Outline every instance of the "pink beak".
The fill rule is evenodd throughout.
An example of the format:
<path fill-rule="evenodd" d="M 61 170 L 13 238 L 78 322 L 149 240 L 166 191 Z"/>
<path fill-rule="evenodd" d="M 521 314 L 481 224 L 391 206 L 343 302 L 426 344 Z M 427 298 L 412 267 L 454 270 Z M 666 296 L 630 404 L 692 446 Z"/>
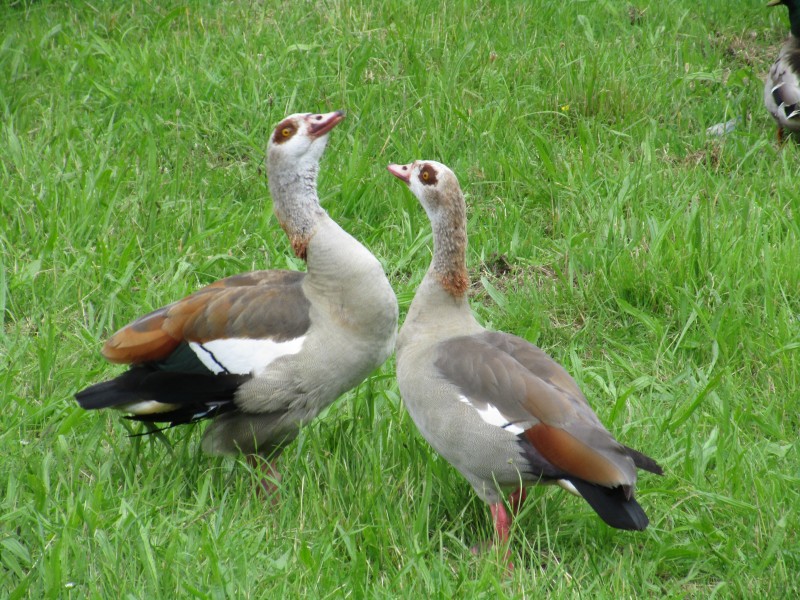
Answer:
<path fill-rule="evenodd" d="M 407 184 L 411 183 L 410 182 L 410 177 L 413 163 L 411 163 L 404 165 L 393 164 L 388 164 L 387 168 L 390 173 L 399 179 Z"/>
<path fill-rule="evenodd" d="M 309 123 L 308 132 L 311 137 L 320 137 L 326 134 L 344 119 L 345 115 L 342 110 L 321 114 L 312 114 L 307 116 L 306 119 Z"/>

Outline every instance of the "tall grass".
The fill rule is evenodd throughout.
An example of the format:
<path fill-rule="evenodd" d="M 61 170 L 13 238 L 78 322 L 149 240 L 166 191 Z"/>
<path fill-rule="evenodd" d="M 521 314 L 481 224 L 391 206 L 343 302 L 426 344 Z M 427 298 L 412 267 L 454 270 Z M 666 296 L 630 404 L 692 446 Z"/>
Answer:
<path fill-rule="evenodd" d="M 10 2 L 0 7 L 0 448 L 0 595 L 7 597 L 529 597 L 791 597 L 800 568 L 798 428 L 800 276 L 800 153 L 796 144 L 776 147 L 772 120 L 761 104 L 763 77 L 789 27 L 785 12 L 753 1 L 515 2 L 200 2 Z M 71 398 L 76 390 L 120 371 L 99 358 L 101 340 L 127 321 L 226 275 L 254 268 L 299 268 L 272 214 L 262 164 L 267 135 L 286 113 L 344 108 L 349 118 L 332 133 L 319 184 L 324 205 L 338 222 L 367 244 L 385 265 L 405 311 L 431 257 L 428 219 L 408 192 L 385 172 L 385 164 L 432 157 L 454 168 L 467 194 L 474 309 L 485 325 L 520 334 L 547 350 L 575 376 L 603 421 L 620 440 L 659 459 L 666 477 L 642 476 L 638 494 L 652 525 L 640 535 L 609 529 L 582 502 L 550 488 L 533 492 L 512 533 L 513 575 L 500 555 L 473 557 L 468 547 L 492 533 L 488 513 L 463 480 L 422 441 L 401 405 L 391 361 L 303 432 L 282 458 L 283 490 L 274 507 L 254 493 L 257 477 L 243 461 L 214 459 L 199 452 L 200 426 L 142 438 L 115 414 L 84 413 Z M 726 137 L 706 137 L 707 126 L 738 117 L 742 122 Z"/>

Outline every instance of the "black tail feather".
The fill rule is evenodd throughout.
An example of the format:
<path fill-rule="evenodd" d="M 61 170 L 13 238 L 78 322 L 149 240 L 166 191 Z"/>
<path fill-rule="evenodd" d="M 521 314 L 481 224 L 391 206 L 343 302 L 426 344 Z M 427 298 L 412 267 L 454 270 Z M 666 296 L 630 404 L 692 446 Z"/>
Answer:
<path fill-rule="evenodd" d="M 627 453 L 630 456 L 637 468 L 642 469 L 655 474 L 663 475 L 663 469 L 655 460 L 644 454 L 625 445 L 624 447 Z"/>
<path fill-rule="evenodd" d="M 251 376 L 226 374 L 204 375 L 166 371 L 143 365 L 134 367 L 114 379 L 96 384 L 77 393 L 75 397 L 82 408 L 89 410 L 107 408 L 122 408 L 126 405 L 138 402 L 151 401 L 176 405 L 174 410 L 135 415 L 128 417 L 135 420 L 176 424 L 186 423 L 211 417 L 234 408 L 233 401 L 235 392 Z"/>
<path fill-rule="evenodd" d="M 634 498 L 626 499 L 625 492 L 622 487 L 610 488 L 594 484 L 578 479 L 569 478 L 570 481 L 603 521 L 612 527 L 627 530 L 643 530 L 649 525 L 649 520 L 641 507 Z"/>

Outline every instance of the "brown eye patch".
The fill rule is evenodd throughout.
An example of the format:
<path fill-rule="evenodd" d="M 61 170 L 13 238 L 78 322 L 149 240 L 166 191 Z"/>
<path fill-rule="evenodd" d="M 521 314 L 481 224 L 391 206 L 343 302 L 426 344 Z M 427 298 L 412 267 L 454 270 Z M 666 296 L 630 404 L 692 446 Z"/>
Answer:
<path fill-rule="evenodd" d="M 437 178 L 435 169 L 430 165 L 427 164 L 422 167 L 419 176 L 420 181 L 425 185 L 435 185 L 437 182 Z"/>
<path fill-rule="evenodd" d="M 287 119 L 279 124 L 274 131 L 273 139 L 273 143 L 280 144 L 290 139 L 295 135 L 297 128 L 293 121 Z"/>

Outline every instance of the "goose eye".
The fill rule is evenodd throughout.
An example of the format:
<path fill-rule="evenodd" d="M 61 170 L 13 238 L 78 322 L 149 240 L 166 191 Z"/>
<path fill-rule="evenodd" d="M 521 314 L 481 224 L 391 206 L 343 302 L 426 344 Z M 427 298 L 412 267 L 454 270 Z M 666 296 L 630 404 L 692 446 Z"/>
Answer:
<path fill-rule="evenodd" d="M 436 172 L 432 166 L 427 164 L 422 167 L 419 176 L 420 181 L 425 185 L 437 185 L 437 179 Z"/>
<path fill-rule="evenodd" d="M 288 140 L 294 136 L 297 130 L 296 125 L 289 120 L 288 120 L 283 123 L 280 123 L 275 129 L 273 137 L 273 143 L 279 144 Z"/>

